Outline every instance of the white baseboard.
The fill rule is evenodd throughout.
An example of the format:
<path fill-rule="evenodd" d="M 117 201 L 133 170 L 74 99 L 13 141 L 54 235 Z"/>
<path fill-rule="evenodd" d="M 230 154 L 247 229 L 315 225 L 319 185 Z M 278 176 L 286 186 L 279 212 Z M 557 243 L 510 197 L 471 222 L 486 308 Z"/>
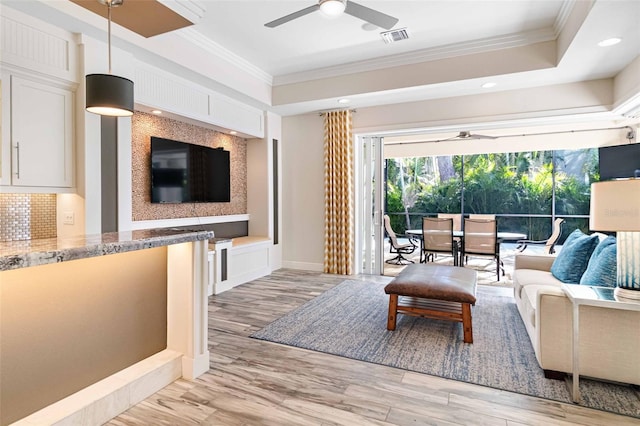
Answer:
<path fill-rule="evenodd" d="M 182 353 L 170 350 L 164 350 L 79 391 L 36 412 L 12 424 L 14 426 L 54 425 L 58 426 L 77 425 L 98 425 L 104 423 L 162 389 L 182 376 Z"/>
<path fill-rule="evenodd" d="M 317 272 L 322 272 L 324 269 L 324 265 L 321 263 L 298 262 L 294 261 L 282 261 L 282 267 L 284 268 L 302 270 L 312 271 Z"/>

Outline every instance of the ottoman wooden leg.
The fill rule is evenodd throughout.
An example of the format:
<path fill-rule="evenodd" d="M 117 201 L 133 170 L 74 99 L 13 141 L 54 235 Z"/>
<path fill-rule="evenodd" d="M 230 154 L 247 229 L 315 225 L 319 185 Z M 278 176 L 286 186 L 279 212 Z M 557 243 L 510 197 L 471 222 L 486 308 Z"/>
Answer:
<path fill-rule="evenodd" d="M 463 339 L 465 343 L 473 343 L 472 322 L 471 309 L 471 305 L 468 303 L 462 303 L 462 317 L 463 331 L 464 337 Z"/>
<path fill-rule="evenodd" d="M 390 294 L 388 315 L 387 330 L 391 330 L 391 331 L 395 330 L 396 326 L 396 319 L 398 299 L 398 294 Z"/>

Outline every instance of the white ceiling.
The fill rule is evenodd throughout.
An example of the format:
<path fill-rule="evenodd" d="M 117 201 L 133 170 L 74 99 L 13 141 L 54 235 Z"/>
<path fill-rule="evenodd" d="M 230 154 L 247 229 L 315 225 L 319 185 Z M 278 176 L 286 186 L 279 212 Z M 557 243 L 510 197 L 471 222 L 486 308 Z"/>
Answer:
<path fill-rule="evenodd" d="M 189 41 L 202 49 L 202 55 L 216 54 L 272 86 L 270 101 L 254 97 L 231 84 L 232 91 L 283 116 L 343 107 L 336 102 L 339 98 L 348 97 L 353 108 L 471 95 L 614 77 L 640 55 L 640 0 L 359 0 L 360 4 L 399 18 L 396 28 L 407 28 L 410 39 L 387 45 L 380 38 L 380 29 L 364 30 L 362 21 L 347 14 L 330 20 L 317 11 L 274 28 L 264 27 L 265 23 L 315 4 L 315 0 L 157 0 L 177 11 L 189 9 L 201 15 L 194 26 L 150 38 L 148 45 L 170 45 L 174 37 Z M 4 4 L 72 31 L 103 38 L 105 20 L 66 0 L 0 0 Z M 209 77 L 214 84 L 226 85 L 211 73 L 210 62 L 201 56 L 202 67 L 195 67 L 166 57 L 163 64 L 186 68 L 199 83 Z M 114 44 L 137 49 L 141 44 L 116 27 L 114 31 Z M 621 37 L 623 43 L 607 48 L 597 47 L 596 42 L 609 37 Z M 552 54 L 542 57 L 541 43 L 551 43 Z M 498 83 L 494 88 L 484 89 L 479 86 L 488 81 Z M 465 64 L 464 69 L 454 68 L 452 63 Z M 521 61 L 511 53 L 518 48 Z M 124 11 L 128 2 L 149 0 L 125 0 Z M 228 76 L 232 84 L 235 76 Z"/>
<path fill-rule="evenodd" d="M 491 38 L 530 32 L 542 33 L 543 38 L 553 37 L 557 18 L 565 2 L 561 0 L 515 0 L 511 1 L 445 0 L 423 0 L 403 1 L 359 0 L 357 3 L 400 19 L 394 29 L 407 28 L 410 38 L 396 43 L 384 44 L 379 33 L 386 30 L 378 28 L 368 31 L 363 28 L 364 21 L 346 14 L 332 19 L 317 11 L 274 28 L 264 27 L 267 22 L 314 4 L 315 0 L 262 1 L 240 0 L 226 1 L 216 0 L 206 2 L 206 15 L 194 28 L 210 39 L 241 56 L 274 77 L 305 71 L 386 57 Z"/>
<path fill-rule="evenodd" d="M 229 1 L 216 0 L 204 2 L 206 14 L 192 29 L 256 66 L 271 78 L 274 86 L 274 110 L 284 115 L 335 108 L 337 99 L 344 96 L 349 98 L 351 108 L 457 96 L 614 77 L 640 54 L 640 0 L 565 1 L 561 0 L 419 0 L 407 1 L 359 0 L 361 4 L 400 19 L 394 29 L 407 28 L 410 39 L 386 45 L 379 36 L 382 29 L 366 30 L 365 22 L 346 14 L 330 20 L 317 11 L 274 28 L 264 27 L 265 23 L 314 4 L 316 0 L 262 1 L 240 0 Z M 378 90 L 362 90 L 349 93 L 303 94 L 306 84 L 324 84 L 324 79 L 410 64 L 423 64 L 428 71 L 429 64 L 442 59 L 535 44 L 547 41 L 557 41 L 558 61 L 541 69 L 525 69 L 515 72 L 505 66 L 504 72 L 493 64 L 491 71 L 481 70 L 488 65 L 478 61 L 478 72 L 469 72 L 465 76 L 408 84 L 387 82 Z M 300 94 L 296 99 L 278 99 L 278 87 L 293 83 Z M 609 48 L 596 46 L 597 41 L 610 37 L 620 37 L 624 42 Z M 575 7 L 587 11 L 578 23 L 568 20 Z M 499 83 L 492 89 L 481 89 L 481 84 L 488 81 Z"/>

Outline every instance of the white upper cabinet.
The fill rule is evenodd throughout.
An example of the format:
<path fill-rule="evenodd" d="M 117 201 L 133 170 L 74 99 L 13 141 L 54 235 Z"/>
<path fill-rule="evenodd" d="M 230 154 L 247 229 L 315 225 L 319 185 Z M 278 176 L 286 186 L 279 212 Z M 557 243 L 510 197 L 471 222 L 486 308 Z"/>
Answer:
<path fill-rule="evenodd" d="M 135 78 L 135 100 L 137 104 L 160 109 L 177 115 L 209 124 L 223 129 L 234 130 L 248 136 L 260 138 L 264 137 L 264 119 L 262 110 L 246 104 L 159 69 L 140 62 L 136 67 Z"/>
<path fill-rule="evenodd" d="M 73 34 L 50 25 L 10 8 L 3 8 L 0 12 L 0 62 L 2 85 L 2 119 L 0 151 L 0 192 L 49 193 L 73 192 L 75 184 L 74 149 L 74 117 L 75 89 L 78 85 L 77 43 Z"/>
<path fill-rule="evenodd" d="M 11 186 L 69 188 L 73 186 L 73 92 L 69 90 L 11 75 Z"/>

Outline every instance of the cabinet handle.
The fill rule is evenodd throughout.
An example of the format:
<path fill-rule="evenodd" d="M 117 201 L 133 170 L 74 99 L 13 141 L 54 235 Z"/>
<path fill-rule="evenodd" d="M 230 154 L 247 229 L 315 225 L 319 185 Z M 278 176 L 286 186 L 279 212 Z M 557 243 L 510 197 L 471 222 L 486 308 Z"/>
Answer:
<path fill-rule="evenodd" d="M 16 142 L 16 148 L 15 146 L 16 152 L 16 176 L 19 180 L 20 176 L 20 146 L 19 142 Z"/>

